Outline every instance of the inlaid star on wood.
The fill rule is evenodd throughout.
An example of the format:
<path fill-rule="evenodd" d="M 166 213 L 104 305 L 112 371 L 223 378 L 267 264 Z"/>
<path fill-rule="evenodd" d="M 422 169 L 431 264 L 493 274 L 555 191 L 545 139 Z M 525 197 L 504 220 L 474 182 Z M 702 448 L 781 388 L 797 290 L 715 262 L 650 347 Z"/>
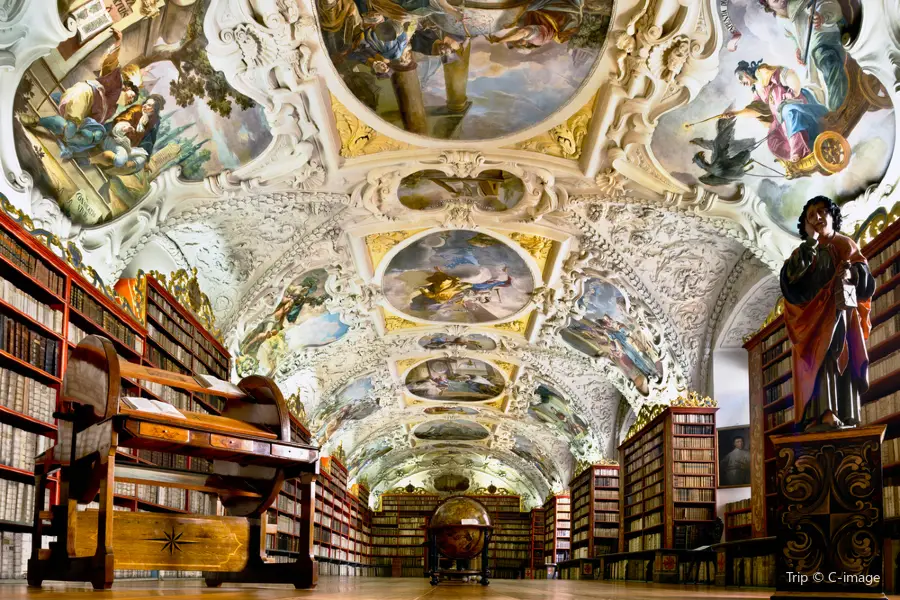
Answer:
<path fill-rule="evenodd" d="M 164 537 L 152 538 L 148 538 L 149 541 L 154 541 L 163 543 L 162 551 L 164 552 L 168 550 L 171 556 L 175 554 L 173 553 L 183 551 L 180 545 L 199 543 L 194 541 L 188 541 L 181 539 L 184 534 L 183 531 L 176 534 L 173 525 L 171 532 L 163 532 Z"/>

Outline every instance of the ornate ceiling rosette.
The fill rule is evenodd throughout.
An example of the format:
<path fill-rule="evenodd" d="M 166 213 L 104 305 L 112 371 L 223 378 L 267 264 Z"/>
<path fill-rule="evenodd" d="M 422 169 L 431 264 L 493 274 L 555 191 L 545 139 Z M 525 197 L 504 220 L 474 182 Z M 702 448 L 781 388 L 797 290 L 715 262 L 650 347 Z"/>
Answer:
<path fill-rule="evenodd" d="M 0 2 L 0 118 L 13 125 L 0 131 L 3 206 L 65 256 L 79 256 L 107 287 L 123 274 L 194 269 L 235 359 L 235 376 L 265 373 L 299 401 L 326 452 L 344 446 L 353 478 L 366 477 L 378 492 L 409 483 L 426 489 L 468 486 L 514 489 L 533 503 L 567 483 L 576 463 L 613 456 L 629 416 L 691 388 L 707 392 L 713 349 L 737 347 L 779 294 L 774 272 L 797 242 L 794 227 L 802 202 L 813 193 L 830 193 L 842 203 L 848 230 L 878 207 L 894 205 L 900 166 L 895 155 L 899 10 L 894 3 L 875 0 L 856 12 L 824 18 L 806 65 L 797 66 L 797 49 L 784 31 L 796 27 L 776 2 L 644 0 L 345 1 L 341 0 L 136 0 L 91 20 L 83 2 L 13 2 Z M 777 118 L 780 81 L 802 90 L 792 107 L 805 125 L 789 132 Z"/>

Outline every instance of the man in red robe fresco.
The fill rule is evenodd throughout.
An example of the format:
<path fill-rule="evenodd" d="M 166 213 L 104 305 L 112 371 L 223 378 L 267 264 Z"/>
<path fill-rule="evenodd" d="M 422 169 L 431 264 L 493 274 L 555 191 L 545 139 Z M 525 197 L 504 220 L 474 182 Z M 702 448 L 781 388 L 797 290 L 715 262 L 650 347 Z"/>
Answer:
<path fill-rule="evenodd" d="M 853 240 L 839 233 L 841 222 L 840 207 L 827 197 L 817 196 L 807 202 L 799 219 L 798 228 L 803 242 L 792 254 L 782 268 L 780 281 L 785 300 L 784 317 L 789 337 L 793 345 L 792 362 L 795 421 L 805 430 L 819 431 L 860 424 L 860 395 L 868 389 L 868 358 L 865 344 L 870 328 L 869 311 L 875 284 L 866 260 Z"/>

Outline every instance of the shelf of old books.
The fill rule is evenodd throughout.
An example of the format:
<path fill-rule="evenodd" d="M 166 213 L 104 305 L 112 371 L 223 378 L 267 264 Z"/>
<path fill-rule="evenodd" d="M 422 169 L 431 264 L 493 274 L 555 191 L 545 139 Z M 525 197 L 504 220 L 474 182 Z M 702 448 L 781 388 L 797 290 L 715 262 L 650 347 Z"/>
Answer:
<path fill-rule="evenodd" d="M 548 576 L 544 561 L 545 541 L 545 512 L 543 508 L 533 508 L 530 514 L 531 527 L 530 546 L 530 555 L 528 569 L 526 575 L 527 578 L 540 579 L 544 579 Z"/>
<path fill-rule="evenodd" d="M 426 566 L 426 532 L 427 520 L 438 506 L 440 499 L 439 495 L 425 493 L 421 489 L 411 492 L 390 492 L 380 495 L 380 509 L 372 514 L 371 537 L 376 576 L 411 577 L 423 577 Z"/>
<path fill-rule="evenodd" d="M 599 464 L 590 466 L 572 480 L 569 486 L 571 497 L 572 522 L 571 559 L 587 559 L 618 551 L 619 529 L 619 466 L 614 464 Z"/>
<path fill-rule="evenodd" d="M 900 515 L 895 508 L 888 505 L 887 489 L 900 474 L 900 417 L 900 329 L 900 293 L 897 286 L 900 281 L 900 220 L 886 228 L 862 249 L 877 285 L 870 314 L 871 330 L 867 345 L 869 356 L 869 391 L 862 397 L 861 424 L 888 424 L 882 457 L 885 480 L 885 517 L 889 520 Z M 795 432 L 793 385 L 791 360 L 792 350 L 782 315 L 772 315 L 762 329 L 747 340 L 743 347 L 748 351 L 750 399 L 750 445 L 752 449 L 750 527 L 753 537 L 767 537 L 775 535 L 773 516 L 776 504 L 774 449 L 770 440 L 771 435 Z"/>
<path fill-rule="evenodd" d="M 531 551 L 531 512 L 521 512 L 521 496 L 501 492 L 492 494 L 466 494 L 485 506 L 491 519 L 493 531 L 489 546 L 490 568 L 492 579 L 515 579 L 524 577 Z M 477 557 L 470 562 L 470 568 L 477 570 L 481 565 L 481 558 Z"/>
<path fill-rule="evenodd" d="M 554 567 L 559 563 L 569 559 L 571 548 L 571 505 L 568 493 L 549 496 L 543 506 L 545 517 L 545 533 L 544 564 L 548 567 Z M 555 569 L 549 568 L 548 574 L 552 573 Z"/>
<path fill-rule="evenodd" d="M 724 512 L 725 536 L 725 541 L 731 542 L 744 540 L 751 537 L 752 517 L 750 499 L 746 499 L 735 502 L 726 503 Z"/>
<path fill-rule="evenodd" d="M 715 519 L 717 469 L 715 427 L 715 412 L 719 409 L 712 407 L 689 407 L 669 406 L 630 436 L 619 446 L 620 462 L 624 469 L 621 491 L 622 525 L 620 532 L 620 547 L 624 553 L 662 549 L 691 549 L 700 546 Z"/>
<path fill-rule="evenodd" d="M 357 485 L 352 489 L 348 487 L 348 473 L 346 468 L 336 457 L 321 457 L 321 476 L 317 482 L 314 515 L 314 554 L 319 566 L 319 574 L 326 575 L 360 576 L 373 574 L 373 563 L 371 529 L 371 512 L 367 505 L 369 492 L 364 485 Z M 277 540 L 279 550 L 295 552 L 299 551 L 300 511 L 299 497 L 292 504 L 287 497 L 283 514 L 279 507 Z"/>

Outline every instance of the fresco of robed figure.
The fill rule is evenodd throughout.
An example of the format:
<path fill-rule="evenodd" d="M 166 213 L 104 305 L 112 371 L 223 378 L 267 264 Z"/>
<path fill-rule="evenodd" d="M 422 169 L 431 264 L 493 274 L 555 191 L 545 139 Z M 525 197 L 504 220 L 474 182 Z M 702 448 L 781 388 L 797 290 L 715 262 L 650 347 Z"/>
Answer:
<path fill-rule="evenodd" d="M 501 137 L 537 124 L 561 108 L 582 86 L 592 72 L 604 46 L 612 14 L 613 0 L 482 0 L 476 3 L 459 0 L 316 0 L 318 20 L 326 48 L 337 71 L 348 89 L 364 104 L 383 119 L 410 132 L 442 139 L 487 139 Z"/>
<path fill-rule="evenodd" d="M 623 371 L 643 396 L 649 395 L 649 382 L 661 380 L 662 374 L 662 363 L 647 334 L 633 324 L 626 311 L 626 301 L 620 290 L 608 282 L 598 279 L 591 279 L 586 282 L 584 295 L 579 302 L 586 312 L 582 319 L 571 319 L 567 327 L 561 332 L 562 338 L 574 348 L 590 356 L 608 356 Z"/>
<path fill-rule="evenodd" d="M 423 398 L 434 400 L 480 401 L 496 397 L 503 391 L 505 380 L 498 370 L 491 365 L 481 360 L 464 358 L 448 358 L 444 359 L 430 359 L 412 368 L 406 376 L 406 387 L 412 393 Z"/>
<path fill-rule="evenodd" d="M 534 278 L 524 259 L 511 247 L 491 235 L 468 230 L 451 230 L 432 233 L 416 240 L 404 248 L 391 259 L 383 278 L 383 287 L 386 298 L 394 308 L 414 317 L 440 322 L 485 323 L 510 317 L 528 305 L 534 286 Z"/>
<path fill-rule="evenodd" d="M 882 85 L 871 75 L 865 74 L 844 49 L 840 36 L 847 26 L 839 0 L 817 0 L 814 5 L 804 0 L 731 0 L 721 3 L 735 29 L 730 41 L 720 49 L 718 74 L 690 104 L 661 117 L 651 145 L 655 157 L 676 179 L 690 186 L 700 183 L 727 197 L 737 193 L 742 185 L 760 197 L 773 220 L 787 232 L 796 233 L 794 225 L 807 198 L 818 195 L 833 197 L 840 203 L 856 196 L 883 177 L 894 148 L 894 111 Z"/>
<path fill-rule="evenodd" d="M 202 24 L 209 0 L 184 3 L 174 2 L 157 3 L 157 16 L 132 14 L 124 3 L 96 26 L 89 37 L 82 38 L 83 23 L 78 23 L 80 32 L 28 68 L 14 96 L 14 135 L 18 160 L 43 195 L 55 199 L 64 213 L 79 225 L 95 225 L 114 219 L 130 210 L 150 192 L 152 182 L 168 169 L 179 168 L 182 179 L 196 180 L 241 166 L 262 153 L 273 140 L 262 108 L 235 90 L 209 64 Z"/>

